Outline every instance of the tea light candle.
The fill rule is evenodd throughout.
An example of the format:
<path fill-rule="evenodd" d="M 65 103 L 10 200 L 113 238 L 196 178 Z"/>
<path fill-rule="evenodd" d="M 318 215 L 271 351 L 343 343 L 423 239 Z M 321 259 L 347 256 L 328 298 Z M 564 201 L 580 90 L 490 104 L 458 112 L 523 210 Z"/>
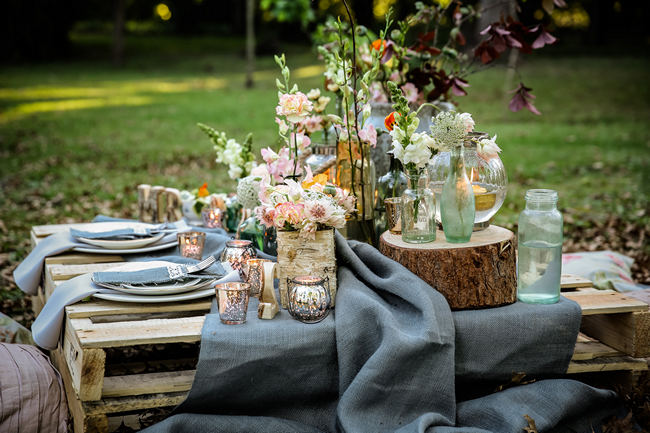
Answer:
<path fill-rule="evenodd" d="M 264 259 L 250 259 L 246 262 L 245 266 L 246 276 L 246 282 L 250 284 L 250 296 L 255 297 L 259 297 L 263 287 L 264 283 L 264 269 L 265 263 L 270 262 L 270 260 Z"/>
<path fill-rule="evenodd" d="M 231 265 L 232 269 L 239 271 L 241 276 L 245 278 L 245 264 L 248 260 L 256 257 L 256 253 L 251 241 L 245 240 L 228 240 L 221 256 L 221 260 L 222 262 L 226 261 Z"/>
<path fill-rule="evenodd" d="M 176 234 L 179 242 L 180 254 L 185 257 L 201 260 L 202 258 L 204 246 L 206 238 L 206 233 L 202 232 L 184 232 Z"/>
<path fill-rule="evenodd" d="M 201 213 L 202 219 L 205 227 L 210 228 L 223 228 L 223 212 L 219 207 L 204 207 Z"/>
<path fill-rule="evenodd" d="M 221 322 L 228 325 L 241 324 L 245 323 L 248 309 L 249 295 L 250 286 L 248 283 L 234 282 L 229 282 L 216 285 L 216 290 L 218 298 L 219 313 Z"/>

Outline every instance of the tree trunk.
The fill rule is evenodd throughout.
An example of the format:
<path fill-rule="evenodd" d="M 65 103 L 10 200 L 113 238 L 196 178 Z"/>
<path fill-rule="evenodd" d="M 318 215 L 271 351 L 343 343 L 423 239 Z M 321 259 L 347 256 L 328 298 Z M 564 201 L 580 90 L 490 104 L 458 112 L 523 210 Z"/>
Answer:
<path fill-rule="evenodd" d="M 385 255 L 400 263 L 429 284 L 446 298 L 451 308 L 456 310 L 494 307 L 514 303 L 516 299 L 516 275 L 515 238 L 513 233 L 507 229 L 492 225 L 485 230 L 473 233 L 470 242 L 459 244 L 446 243 L 443 232 L 438 231 L 436 242 L 421 244 L 409 244 L 402 241 L 401 236 L 385 232 L 380 239 L 380 251 Z"/>
<path fill-rule="evenodd" d="M 254 28 L 255 4 L 255 0 L 246 0 L 246 58 L 247 62 L 246 71 L 246 77 L 245 88 L 252 88 L 254 83 L 253 80 L 253 75 L 255 67 L 255 37 Z"/>
<path fill-rule="evenodd" d="M 114 66 L 122 66 L 124 61 L 124 26 L 125 18 L 126 0 L 114 0 L 114 17 L 113 40 L 113 45 L 112 58 Z"/>

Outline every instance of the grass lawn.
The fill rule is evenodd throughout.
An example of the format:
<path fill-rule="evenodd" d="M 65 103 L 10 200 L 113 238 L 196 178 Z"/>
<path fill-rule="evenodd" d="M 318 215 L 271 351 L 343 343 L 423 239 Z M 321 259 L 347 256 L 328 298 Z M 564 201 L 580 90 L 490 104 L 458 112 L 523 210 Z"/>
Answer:
<path fill-rule="evenodd" d="M 196 122 L 207 123 L 241 140 L 249 130 L 255 133 L 255 147 L 278 146 L 274 112 L 277 97 L 274 81 L 279 72 L 271 57 L 258 58 L 255 89 L 244 90 L 243 41 L 218 39 L 131 38 L 127 40 L 127 63 L 121 70 L 106 63 L 109 51 L 106 37 L 74 36 L 74 47 L 79 59 L 62 63 L 7 67 L 0 71 L 0 233 L 1 301 L 21 298 L 10 276 L 12 268 L 27 254 L 30 225 L 88 220 L 98 213 L 135 217 L 137 183 L 159 184 L 192 189 L 207 180 L 211 190 L 230 191 L 233 187 L 223 167 L 216 166 L 210 143 L 196 126 Z M 460 99 L 460 110 L 472 112 L 478 129 L 497 134 L 510 182 L 509 193 L 495 223 L 513 227 L 524 203 L 523 192 L 532 186 L 558 189 L 561 209 L 566 215 L 567 237 L 580 246 L 584 235 L 591 244 L 616 247 L 624 252 L 644 251 L 640 257 L 647 262 L 648 213 L 650 140 L 647 124 L 650 114 L 650 86 L 647 80 L 650 60 L 632 57 L 573 57 L 554 55 L 551 49 L 545 57 L 525 58 L 520 72 L 536 96 L 542 116 L 507 111 L 503 90 L 505 69 L 495 67 L 471 78 L 470 95 Z M 303 47 L 286 47 L 289 66 L 303 91 L 323 83 L 314 53 Z"/>

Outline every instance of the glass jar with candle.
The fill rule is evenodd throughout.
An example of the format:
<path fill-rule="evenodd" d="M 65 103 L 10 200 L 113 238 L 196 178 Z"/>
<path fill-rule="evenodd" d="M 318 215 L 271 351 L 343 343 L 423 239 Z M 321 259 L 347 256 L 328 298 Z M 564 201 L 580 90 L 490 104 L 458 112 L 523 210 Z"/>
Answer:
<path fill-rule="evenodd" d="M 252 258 L 256 258 L 256 252 L 252 245 L 252 242 L 248 240 L 228 240 L 219 260 L 222 262 L 228 262 L 234 270 L 238 270 L 241 276 L 244 277 L 245 270 L 244 265 L 246 261 Z"/>
<path fill-rule="evenodd" d="M 482 230 L 488 227 L 491 219 L 499 210 L 505 199 L 508 181 L 506 171 L 501 159 L 497 155 L 486 160 L 480 157 L 477 152 L 477 142 L 484 138 L 490 138 L 486 133 L 478 132 L 471 132 L 468 139 L 464 143 L 463 156 L 468 177 L 472 183 L 475 201 L 474 231 Z M 448 174 L 450 165 L 451 152 L 440 152 L 432 158 L 428 168 L 430 187 L 436 195 L 436 219 L 441 222 L 440 211 L 440 201 L 443 186 Z"/>
<path fill-rule="evenodd" d="M 553 303 L 558 302 L 560 295 L 561 269 L 562 265 L 563 219 L 557 208 L 558 195 L 556 191 L 545 189 L 534 189 L 526 191 L 526 207 L 519 216 L 518 237 L 518 275 L 517 296 L 520 301 L 530 303 Z"/>
<path fill-rule="evenodd" d="M 387 217 L 386 213 L 385 200 L 389 198 L 401 197 L 407 186 L 407 178 L 402 169 L 402 164 L 391 154 L 389 154 L 390 162 L 390 171 L 377 180 L 376 215 L 375 220 L 378 236 L 387 229 L 393 227 L 387 227 Z"/>
<path fill-rule="evenodd" d="M 321 321 L 327 317 L 330 311 L 331 305 L 331 298 L 329 288 L 324 287 L 326 279 L 316 276 L 299 276 L 292 279 L 287 279 L 288 289 L 288 311 L 292 317 L 304 323 L 316 323 Z M 327 282 L 329 286 L 329 278 Z"/>

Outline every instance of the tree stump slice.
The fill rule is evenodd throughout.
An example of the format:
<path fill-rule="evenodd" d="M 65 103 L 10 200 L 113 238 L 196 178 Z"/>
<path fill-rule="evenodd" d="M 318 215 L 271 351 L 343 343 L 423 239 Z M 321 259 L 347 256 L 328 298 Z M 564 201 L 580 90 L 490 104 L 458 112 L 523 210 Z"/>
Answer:
<path fill-rule="evenodd" d="M 386 256 L 403 265 L 445 296 L 451 308 L 455 310 L 495 307 L 510 304 L 516 302 L 516 243 L 514 233 L 502 227 L 491 225 L 485 230 L 473 233 L 470 242 L 461 244 L 447 243 L 443 231 L 438 231 L 434 242 L 423 244 L 410 244 L 402 241 L 401 235 L 396 235 L 387 231 L 381 236 L 379 250 Z"/>

